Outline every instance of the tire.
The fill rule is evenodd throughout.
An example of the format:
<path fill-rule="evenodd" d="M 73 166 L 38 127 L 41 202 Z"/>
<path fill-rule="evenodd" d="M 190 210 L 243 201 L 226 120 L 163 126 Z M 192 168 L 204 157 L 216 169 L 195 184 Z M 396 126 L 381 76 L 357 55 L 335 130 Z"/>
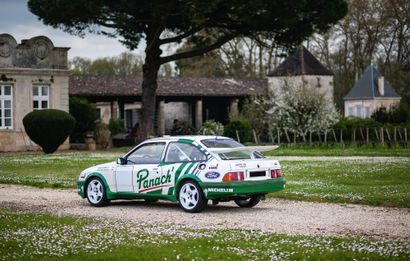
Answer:
<path fill-rule="evenodd" d="M 244 198 L 236 199 L 234 200 L 236 204 L 240 207 L 245 208 L 251 208 L 255 206 L 261 201 L 262 197 L 259 195 L 252 195 L 252 196 L 248 198 Z"/>
<path fill-rule="evenodd" d="M 207 201 L 200 187 L 196 182 L 191 180 L 187 180 L 182 183 L 177 193 L 178 197 L 179 206 L 185 211 L 191 213 L 196 213 L 200 212 L 204 210 L 207 204 Z"/>
<path fill-rule="evenodd" d="M 93 177 L 87 182 L 86 191 L 86 196 L 88 201 L 92 206 L 97 207 L 101 207 L 107 205 L 109 202 L 108 198 L 107 200 L 106 190 L 105 186 L 101 179 L 97 177 Z"/>

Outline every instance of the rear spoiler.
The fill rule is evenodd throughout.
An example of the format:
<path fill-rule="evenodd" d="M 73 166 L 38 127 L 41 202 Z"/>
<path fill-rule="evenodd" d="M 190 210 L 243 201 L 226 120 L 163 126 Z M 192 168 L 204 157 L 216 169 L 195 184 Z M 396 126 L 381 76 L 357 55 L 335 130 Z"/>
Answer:
<path fill-rule="evenodd" d="M 244 147 L 226 148 L 210 148 L 206 149 L 213 153 L 219 154 L 220 153 L 225 153 L 241 151 L 248 151 L 253 152 L 258 151 L 260 152 L 273 150 L 278 148 L 280 146 L 274 145 L 270 145 L 272 146 L 248 146 Z"/>

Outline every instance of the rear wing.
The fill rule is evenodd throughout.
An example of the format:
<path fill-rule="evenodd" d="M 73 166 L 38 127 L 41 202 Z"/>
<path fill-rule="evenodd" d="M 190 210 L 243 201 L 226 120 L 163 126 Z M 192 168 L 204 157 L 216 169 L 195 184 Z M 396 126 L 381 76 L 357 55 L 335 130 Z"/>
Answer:
<path fill-rule="evenodd" d="M 273 150 L 278 148 L 280 146 L 274 145 L 270 145 L 272 146 L 248 146 L 244 147 L 226 148 L 207 148 L 207 149 L 209 152 L 217 154 L 221 153 L 225 153 L 241 151 L 250 151 L 251 153 L 256 151 L 260 152 Z"/>

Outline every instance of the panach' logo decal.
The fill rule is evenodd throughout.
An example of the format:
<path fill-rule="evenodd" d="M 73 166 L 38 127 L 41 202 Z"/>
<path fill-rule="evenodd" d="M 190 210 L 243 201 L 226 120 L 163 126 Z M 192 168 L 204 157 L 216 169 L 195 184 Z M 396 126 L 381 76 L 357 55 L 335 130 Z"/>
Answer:
<path fill-rule="evenodd" d="M 206 178 L 211 179 L 215 179 L 219 177 L 220 177 L 220 173 L 216 172 L 207 172 L 205 175 Z"/>

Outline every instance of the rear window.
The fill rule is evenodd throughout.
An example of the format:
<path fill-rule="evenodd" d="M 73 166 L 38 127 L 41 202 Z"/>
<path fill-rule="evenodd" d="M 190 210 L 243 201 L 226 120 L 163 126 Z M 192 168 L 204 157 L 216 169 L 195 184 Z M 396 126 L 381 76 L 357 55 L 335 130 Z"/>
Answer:
<path fill-rule="evenodd" d="M 207 139 L 205 140 L 201 140 L 202 144 L 209 148 L 230 148 L 243 147 L 245 146 L 235 140 L 229 139 Z"/>

